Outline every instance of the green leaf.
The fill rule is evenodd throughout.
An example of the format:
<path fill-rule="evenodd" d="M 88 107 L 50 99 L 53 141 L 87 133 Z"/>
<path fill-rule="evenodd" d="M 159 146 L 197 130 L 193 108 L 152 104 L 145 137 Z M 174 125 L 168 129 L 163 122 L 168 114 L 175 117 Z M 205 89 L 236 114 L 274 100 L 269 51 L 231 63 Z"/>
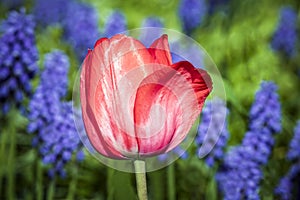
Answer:
<path fill-rule="evenodd" d="M 136 191 L 131 181 L 132 180 L 131 177 L 132 174 L 127 173 L 118 171 L 113 169 L 108 169 L 108 179 L 110 179 L 106 182 L 108 183 L 107 188 L 108 195 L 107 199 L 112 200 L 120 200 L 124 199 L 124 197 L 129 200 L 136 200 L 137 198 L 136 194 L 135 190 Z"/>
<path fill-rule="evenodd" d="M 148 189 L 149 197 L 151 197 L 151 199 L 157 200 L 161 200 L 165 199 L 165 179 L 165 169 L 160 169 L 160 170 L 153 172 L 147 173 L 148 180 Z"/>
<path fill-rule="evenodd" d="M 217 194 L 218 192 L 215 180 L 212 178 L 209 182 L 206 188 L 206 195 L 205 193 L 206 198 L 204 199 L 216 200 L 217 198 Z"/>

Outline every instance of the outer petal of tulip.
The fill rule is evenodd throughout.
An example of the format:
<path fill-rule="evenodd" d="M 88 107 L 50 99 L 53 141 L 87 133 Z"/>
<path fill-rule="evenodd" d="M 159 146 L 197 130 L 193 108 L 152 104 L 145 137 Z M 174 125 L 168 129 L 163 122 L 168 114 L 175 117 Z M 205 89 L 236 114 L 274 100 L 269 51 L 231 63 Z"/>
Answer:
<path fill-rule="evenodd" d="M 123 94 L 133 89 L 125 85 L 120 86 L 121 79 L 131 70 L 140 66 L 154 62 L 153 58 L 146 48 L 138 41 L 132 38 L 122 35 L 117 35 L 109 39 L 100 39 L 96 44 L 94 50 L 89 52 L 82 66 L 81 79 L 81 103 L 84 122 L 87 134 L 92 144 L 97 151 L 103 155 L 108 157 L 123 158 L 127 154 L 137 154 L 137 140 L 128 133 L 134 133 L 134 125 L 128 120 L 133 119 L 132 113 L 128 112 L 130 106 L 133 108 L 133 103 L 124 102 Z M 142 74 L 137 74 L 136 78 L 141 79 L 145 76 Z"/>
<path fill-rule="evenodd" d="M 205 100 L 212 88 L 212 83 L 208 74 L 203 70 L 194 68 L 190 63 L 186 61 L 178 62 L 168 68 L 164 68 L 153 73 L 144 79 L 140 86 L 136 95 L 135 112 L 136 133 L 138 142 L 140 156 L 154 155 L 163 152 L 168 152 L 174 148 L 185 138 L 193 123 L 199 115 Z"/>

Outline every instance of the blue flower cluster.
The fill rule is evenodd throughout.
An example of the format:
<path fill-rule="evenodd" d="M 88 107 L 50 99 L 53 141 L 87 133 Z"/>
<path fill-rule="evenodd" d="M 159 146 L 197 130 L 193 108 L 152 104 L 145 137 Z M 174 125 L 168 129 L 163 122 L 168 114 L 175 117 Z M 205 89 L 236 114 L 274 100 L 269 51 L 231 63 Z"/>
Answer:
<path fill-rule="evenodd" d="M 182 23 L 183 30 L 186 34 L 190 35 L 193 30 L 201 24 L 207 12 L 207 6 L 205 0 L 181 0 L 179 7 L 179 16 Z"/>
<path fill-rule="evenodd" d="M 299 150 L 300 142 L 300 122 L 299 120 L 294 130 L 294 136 L 291 141 L 290 144 L 289 151 L 287 155 L 288 159 L 293 162 L 293 164 L 287 174 L 281 179 L 279 184 L 277 188 L 275 189 L 275 193 L 279 195 L 283 200 L 287 200 L 291 199 L 293 191 L 294 185 L 295 187 L 296 180 L 300 175 L 300 148 Z"/>
<path fill-rule="evenodd" d="M 223 150 L 227 143 L 229 135 L 228 127 L 227 126 L 228 122 L 226 117 L 228 113 L 228 109 L 227 109 L 224 101 L 220 99 L 216 98 L 207 102 L 205 107 L 202 110 L 201 117 L 201 121 L 198 127 L 198 133 L 195 140 L 196 144 L 198 148 L 197 155 L 201 158 L 206 154 L 205 160 L 206 164 L 212 168 L 216 160 L 220 160 L 223 156 Z"/>
<path fill-rule="evenodd" d="M 32 87 L 30 82 L 34 77 L 38 71 L 38 67 L 36 63 L 38 59 L 38 54 L 35 41 L 34 29 L 35 25 L 32 15 L 25 15 L 25 10 L 21 10 L 20 12 L 13 11 L 9 13 L 8 18 L 1 25 L 1 32 L 3 33 L 0 39 L 0 106 L 3 113 L 7 113 L 13 105 L 22 108 L 22 103 L 24 98 L 30 95 L 32 91 Z"/>
<path fill-rule="evenodd" d="M 149 17 L 145 19 L 144 19 L 142 23 L 142 27 L 152 27 L 163 28 L 164 26 L 160 18 L 154 17 Z"/>
<path fill-rule="evenodd" d="M 106 37 L 110 37 L 118 33 L 119 33 L 123 32 L 127 30 L 127 22 L 125 18 L 125 17 L 122 12 L 118 11 L 114 11 L 109 17 L 107 21 L 106 22 L 103 34 L 105 38 Z"/>
<path fill-rule="evenodd" d="M 252 157 L 249 157 L 250 152 L 243 146 L 239 146 L 230 150 L 226 155 L 224 159 L 224 164 L 221 168 L 219 173 L 217 173 L 216 178 L 219 184 L 219 187 L 223 194 L 225 200 L 251 199 L 259 199 L 258 191 L 259 183 L 262 177 L 262 172 L 261 172 L 259 164 L 251 160 Z"/>
<path fill-rule="evenodd" d="M 49 176 L 52 177 L 58 174 L 62 177 L 66 177 L 66 172 L 64 168 L 65 164 L 72 159 L 72 154 L 76 151 L 76 157 L 77 161 L 81 161 L 84 157 L 84 153 L 80 150 L 81 146 L 80 138 L 77 134 L 76 127 L 74 123 L 72 109 L 72 102 L 61 102 L 59 113 L 57 113 L 55 119 L 52 123 L 40 130 L 39 137 L 41 146 L 40 147 L 40 153 L 43 158 L 42 160 L 44 164 L 50 164 L 54 166 L 49 169 Z"/>
<path fill-rule="evenodd" d="M 41 76 L 40 83 L 35 92 L 33 96 L 29 105 L 29 118 L 31 122 L 28 127 L 29 132 L 33 132 L 41 130 L 41 129 L 54 121 L 56 113 L 59 113 L 60 107 L 60 99 L 66 95 L 67 89 L 67 76 L 69 65 L 69 61 L 67 56 L 60 51 L 55 51 L 45 56 L 44 70 Z"/>
<path fill-rule="evenodd" d="M 75 2 L 73 3 L 69 3 L 66 9 L 65 18 L 63 22 L 64 36 L 67 41 L 73 46 L 77 55 L 80 60 L 83 60 L 87 53 L 88 49 L 93 47 L 94 43 L 100 36 L 98 28 L 98 17 L 97 12 L 94 7 L 85 3 Z"/>
<path fill-rule="evenodd" d="M 294 130 L 294 136 L 290 143 L 289 151 L 287 155 L 288 159 L 292 161 L 295 161 L 300 160 L 300 147 L 299 149 L 300 141 L 300 122 L 299 120 Z"/>
<path fill-rule="evenodd" d="M 163 34 L 162 30 L 159 28 L 163 28 L 164 26 L 159 18 L 153 17 L 149 17 L 143 20 L 141 28 L 148 28 L 146 29 L 142 29 L 145 31 L 142 31 L 139 40 L 147 47 L 148 47 L 158 38 Z"/>
<path fill-rule="evenodd" d="M 191 62 L 196 68 L 204 68 L 204 58 L 203 49 L 201 49 L 201 47 L 195 44 L 191 44 L 188 40 L 185 39 L 183 40 L 180 39 L 172 43 L 170 43 L 170 47 L 172 59 L 173 64 L 174 63 L 184 60 Z M 186 44 L 188 43 L 189 45 Z"/>
<path fill-rule="evenodd" d="M 255 101 L 252 106 L 250 112 L 250 128 L 251 130 L 264 128 L 269 129 L 270 132 L 280 132 L 281 130 L 281 123 L 277 123 L 281 121 L 281 107 L 279 101 L 279 97 L 277 91 L 278 90 L 277 86 L 274 82 L 270 81 L 263 81 L 260 86 L 260 90 L 256 93 L 255 97 Z"/>
<path fill-rule="evenodd" d="M 67 56 L 60 51 L 55 51 L 46 55 L 44 64 L 45 68 L 41 76 L 40 83 L 30 103 L 29 108 L 30 112 L 28 117 L 30 121 L 28 127 L 28 131 L 31 133 L 36 132 L 37 134 L 33 140 L 33 145 L 38 147 L 44 164 L 50 164 L 53 166 L 49 171 L 49 175 L 52 177 L 57 174 L 64 178 L 65 174 L 65 170 L 64 167 L 67 162 L 71 160 L 73 151 L 78 153 L 77 160 L 79 161 L 83 159 L 83 154 L 80 150 L 81 146 L 80 139 L 77 133 L 75 124 L 73 118 L 72 106 L 71 102 L 63 102 L 62 99 L 66 94 L 67 90 L 67 75 L 69 67 L 69 61 Z"/>
<path fill-rule="evenodd" d="M 298 163 L 293 165 L 285 176 L 281 179 L 279 184 L 275 189 L 275 194 L 279 195 L 281 200 L 288 200 L 292 199 L 294 193 L 296 193 L 295 189 L 297 188 L 296 184 L 300 185 L 299 184 L 300 165 L 299 161 Z M 299 195 L 298 193 L 298 198 L 294 198 L 296 199 L 299 199 Z M 299 189 L 298 192 L 299 194 Z"/>
<path fill-rule="evenodd" d="M 33 11 L 38 22 L 43 26 L 51 25 L 56 24 L 60 24 L 63 30 L 65 40 L 72 45 L 79 60 L 83 60 L 87 53 L 88 49 L 93 47 L 94 43 L 100 36 L 98 28 L 98 17 L 96 9 L 92 6 L 85 3 L 72 0 L 55 0 L 51 1 L 37 0 L 34 7 Z"/>
<path fill-rule="evenodd" d="M 0 0 L 0 4 L 1 3 L 6 7 L 10 9 L 17 9 L 21 7 L 24 3 L 24 1 L 20 0 Z"/>
<path fill-rule="evenodd" d="M 273 135 L 281 131 L 281 111 L 278 94 L 277 93 L 277 86 L 272 82 L 262 82 L 260 90 L 256 94 L 255 101 L 252 106 L 250 112 L 250 124 L 249 129 L 244 138 L 241 145 L 236 147 L 229 151 L 225 157 L 223 165 L 216 176 L 220 188 L 223 193 L 225 199 L 260 199 L 258 194 L 259 186 L 262 176 L 261 168 L 267 161 L 271 153 L 274 142 Z"/>
<path fill-rule="evenodd" d="M 280 19 L 276 30 L 273 36 L 272 40 L 271 45 L 274 50 L 283 52 L 286 56 L 291 57 L 296 53 L 297 30 L 297 14 L 295 10 L 293 8 L 289 7 L 285 7 L 281 9 L 280 15 Z"/>
<path fill-rule="evenodd" d="M 33 13 L 37 22 L 43 26 L 51 25 L 53 24 L 60 23 L 64 20 L 66 12 L 65 11 L 69 4 L 74 2 L 71 0 L 53 0 L 49 1 L 41 0 L 36 0 L 35 3 L 33 10 Z"/>

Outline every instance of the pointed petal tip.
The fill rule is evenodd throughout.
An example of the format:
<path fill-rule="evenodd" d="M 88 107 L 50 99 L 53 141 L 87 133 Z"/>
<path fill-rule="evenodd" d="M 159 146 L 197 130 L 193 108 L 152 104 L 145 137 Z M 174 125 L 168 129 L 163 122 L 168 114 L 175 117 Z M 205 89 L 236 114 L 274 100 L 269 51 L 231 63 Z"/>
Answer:
<path fill-rule="evenodd" d="M 167 39 L 168 41 L 168 35 L 166 34 L 164 34 L 160 37 L 163 39 Z"/>
<path fill-rule="evenodd" d="M 170 50 L 168 39 L 168 35 L 167 34 L 163 34 L 162 36 L 157 39 L 152 43 L 148 49 L 150 53 L 156 61 L 158 63 L 163 64 L 167 66 L 172 64 L 172 60 Z"/>
<path fill-rule="evenodd" d="M 105 37 L 98 39 L 94 45 L 94 49 L 95 48 L 103 42 L 104 41 L 109 39 Z"/>
<path fill-rule="evenodd" d="M 92 52 L 92 49 L 88 48 L 88 50 L 86 56 L 86 58 L 89 54 L 90 53 Z"/>

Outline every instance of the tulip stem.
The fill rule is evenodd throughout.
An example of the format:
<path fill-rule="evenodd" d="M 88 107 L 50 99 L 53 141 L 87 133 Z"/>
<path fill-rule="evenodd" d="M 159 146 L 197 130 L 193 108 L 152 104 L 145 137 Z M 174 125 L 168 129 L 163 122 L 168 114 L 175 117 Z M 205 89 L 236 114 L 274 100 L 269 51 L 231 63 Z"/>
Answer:
<path fill-rule="evenodd" d="M 171 200 L 175 200 L 176 198 L 176 194 L 175 187 L 176 189 L 175 178 L 175 173 L 174 164 L 172 164 L 168 166 L 167 171 L 167 178 L 168 194 L 168 199 Z"/>
<path fill-rule="evenodd" d="M 16 199 L 15 198 L 15 170 L 16 144 L 16 131 L 15 126 L 17 125 L 12 122 L 16 121 L 13 119 L 13 115 L 14 114 L 10 113 L 8 118 L 10 123 L 8 126 L 9 126 L 7 134 L 9 134 L 9 146 L 10 144 L 8 151 L 7 170 L 8 181 L 7 184 L 7 199 L 12 200 Z"/>
<path fill-rule="evenodd" d="M 139 200 L 147 200 L 147 191 L 146 174 L 145 165 L 145 161 L 139 160 L 135 160 L 134 163 L 136 178 L 136 184 L 138 196 Z"/>
<path fill-rule="evenodd" d="M 48 187 L 47 200 L 52 200 L 54 199 L 55 189 L 56 179 L 55 174 L 54 176 L 50 182 L 49 186 Z"/>
<path fill-rule="evenodd" d="M 36 160 L 36 189 L 35 187 L 36 191 L 36 199 L 38 200 L 42 200 L 43 198 L 43 169 L 41 164 L 39 160 Z"/>
<path fill-rule="evenodd" d="M 76 193 L 78 177 L 78 167 L 76 163 L 75 164 L 73 160 L 73 165 L 74 167 L 72 169 L 72 178 L 70 183 L 69 186 L 67 197 L 68 200 L 70 200 L 74 199 L 75 193 Z"/>
<path fill-rule="evenodd" d="M 7 141 L 8 135 L 5 131 L 3 134 L 0 134 L 0 164 L 1 162 L 0 169 L 0 193 L 5 190 L 2 190 L 2 186 L 5 184 L 3 184 L 4 180 L 3 182 L 3 177 L 5 177 L 5 173 L 7 166 L 6 168 L 6 164 L 1 164 L 3 163 L 7 163 L 7 159 L 5 155 L 6 150 L 7 146 Z"/>

